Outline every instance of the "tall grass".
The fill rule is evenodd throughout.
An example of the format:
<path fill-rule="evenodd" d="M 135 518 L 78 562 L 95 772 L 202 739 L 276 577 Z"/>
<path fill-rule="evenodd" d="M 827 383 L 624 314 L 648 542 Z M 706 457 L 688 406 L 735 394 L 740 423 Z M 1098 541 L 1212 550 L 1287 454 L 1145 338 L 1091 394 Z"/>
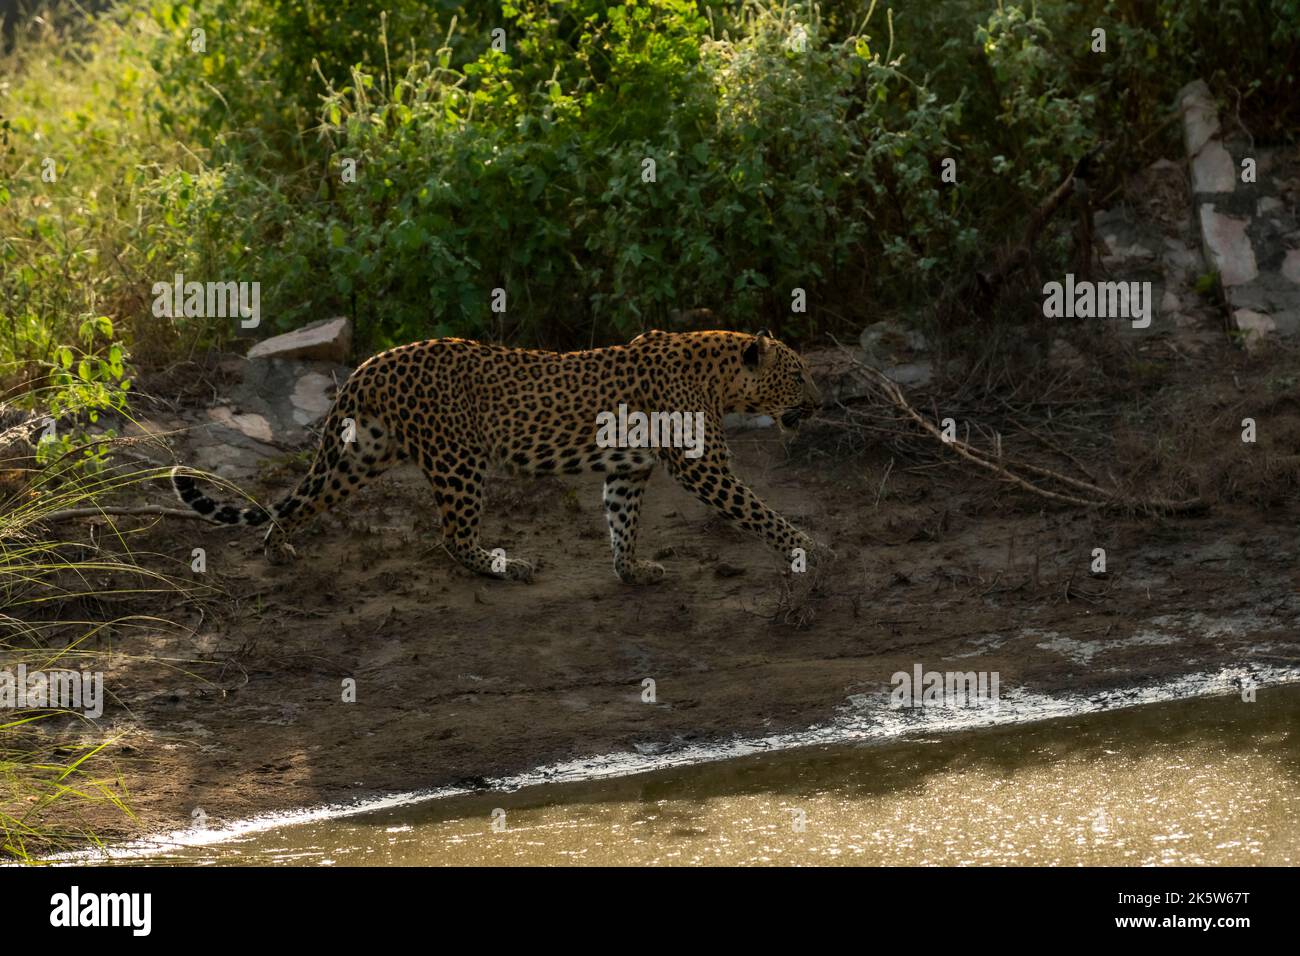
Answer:
<path fill-rule="evenodd" d="M 126 497 L 138 499 L 144 489 L 167 473 L 162 468 L 107 465 L 85 468 L 85 459 L 73 454 L 30 472 L 31 478 L 0 505 L 0 672 L 26 665 L 27 671 L 123 671 L 134 663 L 157 660 L 134 651 L 132 638 L 177 631 L 177 624 L 141 609 L 178 596 L 196 597 L 211 589 L 192 584 L 176 574 L 154 569 L 166 558 L 138 550 L 132 541 L 141 531 L 119 528 L 107 514 L 88 537 L 71 534 L 79 525 L 59 517 L 70 510 L 101 509 Z M 109 820 L 128 821 L 132 816 L 123 781 L 108 757 L 119 738 L 82 714 L 55 708 L 0 711 L 0 856 L 30 861 L 38 854 L 99 844 L 98 826 Z M 160 662 L 184 672 L 184 661 Z M 112 699 L 111 683 L 105 685 L 105 696 Z"/>

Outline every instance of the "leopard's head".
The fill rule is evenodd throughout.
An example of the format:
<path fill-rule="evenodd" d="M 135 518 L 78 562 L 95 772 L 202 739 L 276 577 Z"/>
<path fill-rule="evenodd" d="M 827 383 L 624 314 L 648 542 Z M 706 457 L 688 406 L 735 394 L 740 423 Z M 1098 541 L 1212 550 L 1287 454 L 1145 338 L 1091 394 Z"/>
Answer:
<path fill-rule="evenodd" d="M 741 343 L 741 367 L 733 387 L 734 403 L 730 410 L 766 414 L 779 419 L 787 428 L 796 425 L 802 416 L 820 407 L 821 398 L 806 365 L 797 353 L 763 330 Z"/>

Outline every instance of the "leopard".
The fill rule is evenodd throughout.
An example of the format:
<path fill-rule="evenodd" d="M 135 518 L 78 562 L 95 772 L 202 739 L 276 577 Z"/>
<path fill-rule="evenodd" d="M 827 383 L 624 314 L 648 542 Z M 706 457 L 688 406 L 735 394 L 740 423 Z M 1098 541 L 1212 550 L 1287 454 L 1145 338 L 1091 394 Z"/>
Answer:
<path fill-rule="evenodd" d="M 659 465 L 682 487 L 732 525 L 759 538 L 794 566 L 814 552 L 814 539 L 764 503 L 733 471 L 723 420 L 730 412 L 767 416 L 789 430 L 821 406 L 821 395 L 804 359 L 765 329 L 756 332 L 647 330 L 624 345 L 563 352 L 519 348 L 448 337 L 406 344 L 377 353 L 355 369 L 339 389 L 325 420 L 312 465 L 293 490 L 269 508 L 217 502 L 199 490 L 197 473 L 178 465 L 170 475 L 178 499 L 213 524 L 268 526 L 263 543 L 268 560 L 278 564 L 298 557 L 288 538 L 315 515 L 339 506 L 398 462 L 417 462 L 432 489 L 445 550 L 467 570 L 490 577 L 532 582 L 537 563 L 482 546 L 481 531 L 485 484 L 490 472 L 537 476 L 603 473 L 603 504 L 616 576 L 627 585 L 655 584 L 666 576 L 663 565 L 637 557 L 641 505 L 650 476 Z M 693 442 L 681 441 L 678 429 L 661 428 L 657 443 L 631 428 L 616 442 L 597 425 L 616 414 L 658 416 L 661 426 L 675 411 L 699 426 Z"/>

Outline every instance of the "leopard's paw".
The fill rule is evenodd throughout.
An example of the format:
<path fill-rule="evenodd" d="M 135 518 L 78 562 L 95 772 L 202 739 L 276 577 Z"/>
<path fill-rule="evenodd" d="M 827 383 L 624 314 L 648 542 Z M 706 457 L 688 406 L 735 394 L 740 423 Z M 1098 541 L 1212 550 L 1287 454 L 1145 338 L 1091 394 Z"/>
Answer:
<path fill-rule="evenodd" d="M 825 563 L 829 563 L 838 559 L 838 555 L 826 542 L 819 540 L 814 540 L 812 547 L 808 554 L 815 555 L 820 562 Z"/>
<path fill-rule="evenodd" d="M 511 580 L 520 581 L 526 583 L 533 583 L 535 568 L 533 563 L 522 559 L 508 559 L 505 563 L 505 569 L 500 576 Z"/>
<path fill-rule="evenodd" d="M 626 564 L 621 568 L 615 569 L 623 583 L 633 585 L 647 585 L 661 582 L 666 574 L 663 566 L 657 563 L 648 561 L 635 561 Z"/>
<path fill-rule="evenodd" d="M 286 541 L 268 542 L 264 545 L 264 553 L 269 563 L 273 565 L 286 565 L 296 560 L 298 555 L 292 545 Z"/>
<path fill-rule="evenodd" d="M 787 556 L 792 571 L 803 571 L 824 568 L 836 560 L 837 556 L 829 546 L 805 533 L 800 532 Z"/>

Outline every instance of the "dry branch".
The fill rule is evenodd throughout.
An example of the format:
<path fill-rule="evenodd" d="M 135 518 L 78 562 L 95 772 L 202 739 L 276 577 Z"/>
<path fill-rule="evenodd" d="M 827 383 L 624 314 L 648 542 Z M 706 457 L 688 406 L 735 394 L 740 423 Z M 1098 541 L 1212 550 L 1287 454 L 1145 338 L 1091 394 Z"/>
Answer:
<path fill-rule="evenodd" d="M 1009 461 L 1001 454 L 990 456 L 962 439 L 945 437 L 939 427 L 915 408 L 907 399 L 899 386 L 880 371 L 859 361 L 841 345 L 845 354 L 904 416 L 933 438 L 965 460 L 1011 484 L 1036 495 L 1049 499 L 1088 508 L 1122 508 L 1143 511 L 1177 514 L 1193 513 L 1204 510 L 1208 505 L 1200 498 L 1180 500 L 1134 497 L 1030 463 Z M 1029 473 L 1067 487 L 1073 494 L 1046 488 L 1020 475 L 1016 471 Z"/>
<path fill-rule="evenodd" d="M 155 505 L 143 505 L 141 506 L 111 506 L 64 509 L 40 516 L 40 522 L 64 520 L 103 516 L 160 516 L 179 517 L 198 520 L 207 520 L 204 516 L 192 510 L 173 508 Z"/>

